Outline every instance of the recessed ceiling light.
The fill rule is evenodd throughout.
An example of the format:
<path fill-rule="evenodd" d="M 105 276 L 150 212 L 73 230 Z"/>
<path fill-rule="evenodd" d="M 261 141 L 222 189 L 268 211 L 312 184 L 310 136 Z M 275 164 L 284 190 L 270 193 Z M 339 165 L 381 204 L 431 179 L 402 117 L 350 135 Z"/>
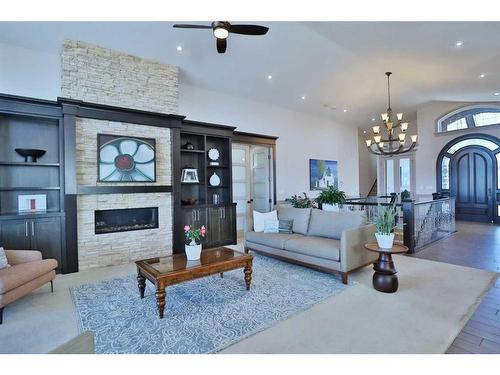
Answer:
<path fill-rule="evenodd" d="M 343 111 L 345 114 L 348 110 L 347 109 L 343 109 Z"/>
<path fill-rule="evenodd" d="M 455 43 L 455 47 L 459 48 L 463 46 L 463 41 L 456 41 Z"/>
<path fill-rule="evenodd" d="M 485 78 L 486 75 L 483 73 L 482 72 L 479 76 L 479 78 Z"/>
<path fill-rule="evenodd" d="M 305 96 L 301 96 L 301 99 L 304 100 L 307 98 Z"/>
<path fill-rule="evenodd" d="M 500 96 L 500 92 L 495 92 L 494 95 L 496 96 Z"/>
<path fill-rule="evenodd" d="M 273 78 L 272 75 L 268 75 L 267 78 L 269 80 L 271 80 Z"/>
<path fill-rule="evenodd" d="M 177 51 L 180 52 L 182 52 L 183 48 L 181 45 L 178 45 L 177 47 Z"/>

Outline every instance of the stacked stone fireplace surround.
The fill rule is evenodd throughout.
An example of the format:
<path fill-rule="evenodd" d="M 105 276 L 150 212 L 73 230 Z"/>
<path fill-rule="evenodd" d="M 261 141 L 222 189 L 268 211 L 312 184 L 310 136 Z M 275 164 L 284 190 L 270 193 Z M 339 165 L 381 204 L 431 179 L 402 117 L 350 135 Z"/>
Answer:
<path fill-rule="evenodd" d="M 135 260 L 159 256 L 164 256 L 172 253 L 172 239 L 173 205 L 171 192 L 137 193 L 79 195 L 77 199 L 78 262 L 79 270 L 129 263 Z M 62 96 L 90 102 L 150 111 L 176 114 L 178 107 L 178 68 L 92 45 L 78 41 L 66 40 L 63 47 L 62 58 Z M 149 186 L 154 185 L 167 186 L 172 184 L 171 130 L 166 128 L 86 118 L 76 118 L 76 176 L 78 186 Z M 106 183 L 98 182 L 97 149 L 97 134 L 107 134 L 125 136 L 154 138 L 156 142 L 156 183 Z M 137 208 L 158 207 L 159 228 L 115 233 L 95 234 L 94 211 L 99 210 Z"/>

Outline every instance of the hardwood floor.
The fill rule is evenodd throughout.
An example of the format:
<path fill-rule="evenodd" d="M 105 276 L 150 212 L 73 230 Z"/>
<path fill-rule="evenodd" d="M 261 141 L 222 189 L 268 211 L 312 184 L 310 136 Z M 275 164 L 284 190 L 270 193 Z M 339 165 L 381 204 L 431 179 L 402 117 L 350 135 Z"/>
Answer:
<path fill-rule="evenodd" d="M 500 225 L 464 222 L 457 222 L 457 233 L 411 256 L 482 269 L 496 272 L 500 272 Z M 500 354 L 500 279 L 495 284 L 487 294 L 473 315 L 448 349 L 447 354 Z"/>

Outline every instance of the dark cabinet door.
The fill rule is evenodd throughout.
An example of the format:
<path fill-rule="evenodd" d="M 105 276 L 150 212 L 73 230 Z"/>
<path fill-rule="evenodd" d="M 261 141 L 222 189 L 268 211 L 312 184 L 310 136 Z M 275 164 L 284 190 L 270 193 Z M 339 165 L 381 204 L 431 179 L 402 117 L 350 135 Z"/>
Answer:
<path fill-rule="evenodd" d="M 0 245 L 6 249 L 19 250 L 30 250 L 30 234 L 28 226 L 28 222 L 25 220 L 8 220 L 0 222 Z"/>
<path fill-rule="evenodd" d="M 235 232 L 235 214 L 234 209 L 236 208 L 233 205 L 221 207 L 221 212 L 222 216 L 220 230 L 220 242 L 225 245 L 230 244 L 236 243 Z"/>
<path fill-rule="evenodd" d="M 184 208 L 182 212 L 183 212 L 183 229 L 185 225 L 189 225 L 191 227 L 198 228 L 198 229 L 204 226 L 207 228 L 209 228 L 207 216 L 207 208 Z M 208 233 L 205 237 L 200 238 L 199 244 L 200 242 L 205 248 L 210 241 Z M 186 243 L 184 232 L 182 229 L 182 234 L 184 238 L 183 242 Z"/>
<path fill-rule="evenodd" d="M 221 206 L 217 207 L 213 207 L 209 208 L 210 224 L 209 232 L 212 246 L 220 246 L 235 243 L 236 241 L 234 227 L 235 229 L 235 221 L 234 206 Z"/>
<path fill-rule="evenodd" d="M 209 219 L 209 228 L 208 226 L 209 231 L 210 245 L 213 246 L 217 246 L 221 244 L 221 226 L 222 214 L 221 207 L 210 207 L 208 211 Z"/>
<path fill-rule="evenodd" d="M 58 262 L 58 271 L 60 271 L 62 267 L 61 260 L 62 249 L 61 226 L 60 218 L 56 217 L 52 218 L 48 218 L 29 220 L 29 229 L 31 237 L 31 249 L 41 251 L 43 259 L 56 259 Z"/>

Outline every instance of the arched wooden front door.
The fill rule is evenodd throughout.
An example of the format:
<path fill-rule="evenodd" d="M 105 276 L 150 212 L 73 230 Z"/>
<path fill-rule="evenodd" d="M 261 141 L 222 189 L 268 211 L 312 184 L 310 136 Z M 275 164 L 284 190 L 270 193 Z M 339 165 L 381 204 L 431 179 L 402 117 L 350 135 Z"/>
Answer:
<path fill-rule="evenodd" d="M 500 139 L 493 136 L 479 133 L 472 133 L 457 138 L 449 142 L 441 151 L 437 160 L 437 191 L 455 198 L 455 215 L 457 220 L 463 220 L 485 222 L 500 222 Z"/>
<path fill-rule="evenodd" d="M 493 219 L 493 200 L 492 191 L 494 187 L 493 174 L 493 161 L 489 153 L 480 148 L 474 147 L 468 147 L 458 152 L 452 157 L 450 173 L 451 180 L 450 195 L 455 197 L 455 205 L 456 219 L 486 222 L 491 222 Z"/>

